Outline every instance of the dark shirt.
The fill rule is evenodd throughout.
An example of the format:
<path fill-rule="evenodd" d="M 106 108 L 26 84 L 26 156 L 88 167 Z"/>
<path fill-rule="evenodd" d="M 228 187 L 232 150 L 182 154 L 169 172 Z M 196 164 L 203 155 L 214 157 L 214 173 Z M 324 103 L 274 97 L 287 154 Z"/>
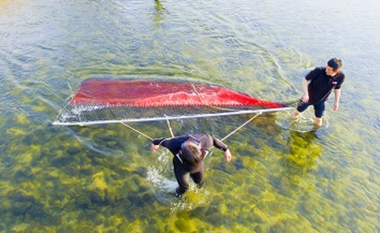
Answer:
<path fill-rule="evenodd" d="M 190 171 L 196 169 L 193 165 L 186 163 L 186 159 L 182 158 L 180 159 L 176 156 L 180 156 L 179 151 L 183 142 L 187 140 L 191 137 L 196 139 L 200 142 L 202 150 L 201 160 L 203 161 L 209 151 L 213 146 L 224 151 L 228 150 L 228 146 L 226 145 L 218 139 L 208 134 L 204 133 L 198 134 L 189 134 L 182 136 L 171 138 L 163 138 L 155 139 L 153 142 L 154 145 L 161 145 L 169 149 L 174 156 L 173 161 L 178 160 L 176 164 L 181 163 L 184 169 Z M 198 164 L 201 165 L 202 163 Z"/>
<path fill-rule="evenodd" d="M 345 74 L 340 71 L 337 75 L 333 77 L 326 74 L 326 67 L 318 67 L 308 73 L 305 78 L 310 82 L 308 86 L 309 96 L 309 103 L 314 104 L 320 103 L 322 101 L 326 101 L 328 97 L 331 93 L 333 89 L 340 89 L 345 79 Z"/>

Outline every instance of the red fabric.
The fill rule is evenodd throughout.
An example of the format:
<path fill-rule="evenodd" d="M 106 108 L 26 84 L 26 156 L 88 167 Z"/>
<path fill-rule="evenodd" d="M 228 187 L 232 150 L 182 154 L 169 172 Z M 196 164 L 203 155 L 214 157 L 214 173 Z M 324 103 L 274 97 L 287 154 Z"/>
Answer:
<path fill-rule="evenodd" d="M 97 105 L 143 107 L 185 106 L 234 106 L 274 108 L 286 107 L 280 103 L 267 101 L 256 99 L 244 93 L 240 93 L 226 88 L 204 84 L 180 82 L 144 81 L 118 80 L 112 80 L 90 79 L 82 83 L 78 91 L 69 104 L 86 105 Z"/>

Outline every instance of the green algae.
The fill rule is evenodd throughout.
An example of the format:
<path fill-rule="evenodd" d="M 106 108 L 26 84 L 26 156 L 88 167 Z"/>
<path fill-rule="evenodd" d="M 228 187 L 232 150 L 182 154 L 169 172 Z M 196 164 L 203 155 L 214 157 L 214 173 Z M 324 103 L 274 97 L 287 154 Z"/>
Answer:
<path fill-rule="evenodd" d="M 192 189 L 180 200 L 174 198 L 175 185 L 163 188 L 168 180 L 175 183 L 171 165 L 171 154 L 163 149 L 158 153 L 151 153 L 149 149 L 150 141 L 121 125 L 85 127 L 53 127 L 49 124 L 71 93 L 68 86 L 77 87 L 81 81 L 92 75 L 135 73 L 141 75 L 178 74 L 227 86 L 270 100 L 282 100 L 295 97 L 299 94 L 292 85 L 300 81 L 296 77 L 317 62 L 279 42 L 277 36 L 269 36 L 258 27 L 269 26 L 259 17 L 247 23 L 254 26 L 248 31 L 236 26 L 232 31 L 226 17 L 209 18 L 209 13 L 201 25 L 214 33 L 191 38 L 181 37 L 177 30 L 171 35 L 170 29 L 182 26 L 170 13 L 160 18 L 163 22 L 140 21 L 144 25 L 129 31 L 130 21 L 123 21 L 129 16 L 121 9 L 124 14 L 116 20 L 100 20 L 129 26 L 115 32 L 116 40 L 92 27 L 93 33 L 74 27 L 73 34 L 64 38 L 63 44 L 48 45 L 32 54 L 28 53 L 34 40 L 29 36 L 26 44 L 19 44 L 26 49 L 13 48 L 9 54 L 16 66 L 3 68 L 10 86 L 0 86 L 8 95 L 2 107 L 0 149 L 0 232 L 275 232 L 375 232 L 380 230 L 378 225 L 379 161 L 374 155 L 378 149 L 376 139 L 363 138 L 357 135 L 371 135 L 376 138 L 378 132 L 361 126 L 359 116 L 348 124 L 340 119 L 352 119 L 351 113 L 344 109 L 338 113 L 336 123 L 332 118 L 330 128 L 301 133 L 282 129 L 276 123 L 276 115 L 263 114 L 225 141 L 232 151 L 233 162 L 225 163 L 222 152 L 216 150 L 205 160 L 206 184 L 202 190 Z M 251 117 L 242 116 L 182 121 L 170 121 L 175 135 L 191 132 L 204 131 L 222 138 Z M 170 136 L 166 122 L 131 124 L 152 137 Z M 147 174 L 152 165 L 163 178 L 159 186 L 147 178 Z M 186 24 L 197 27 L 187 28 L 190 33 L 200 29 L 193 18 L 185 18 Z M 85 5 L 89 12 L 104 12 L 104 8 L 93 8 L 96 2 Z M 64 4 L 46 7 L 52 12 L 67 10 Z M 66 22 L 59 26 L 67 30 L 66 24 L 78 25 L 78 15 L 70 8 L 69 12 L 77 16 L 74 24 Z M 150 27 L 154 27 L 154 40 L 144 34 Z M 95 18 L 91 16 L 91 25 L 107 27 Z M 19 33 L 13 39 L 11 31 L 7 35 L 18 43 Z M 239 20 L 251 20 L 246 15 L 238 16 Z M 41 53 L 43 58 L 33 61 L 33 57 Z M 371 117 L 368 108 L 360 111 Z M 99 48 L 92 45 L 92 41 L 103 45 Z M 223 39 L 209 41 L 209 36 Z M 358 101 L 363 107 L 367 98 Z M 60 46 L 73 44 L 61 51 Z M 59 41 L 60 37 L 52 32 L 53 37 Z M 136 35 L 125 39 L 122 35 Z M 272 47 L 266 41 L 271 41 L 276 45 Z M 113 14 L 118 14 L 121 4 Z M 175 9 L 169 5 L 164 9 Z M 178 23 L 173 27 L 171 20 Z M 78 10 L 82 5 L 74 5 Z"/>

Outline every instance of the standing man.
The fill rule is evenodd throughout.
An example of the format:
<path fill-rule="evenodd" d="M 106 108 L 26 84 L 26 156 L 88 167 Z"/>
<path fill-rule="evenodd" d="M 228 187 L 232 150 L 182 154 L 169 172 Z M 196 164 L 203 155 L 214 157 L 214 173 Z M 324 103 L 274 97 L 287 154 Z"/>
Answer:
<path fill-rule="evenodd" d="M 173 157 L 174 173 L 179 186 L 176 190 L 176 197 L 180 196 L 189 189 L 189 176 L 200 188 L 204 183 L 204 168 L 203 161 L 213 146 L 224 151 L 225 158 L 227 162 L 231 162 L 231 154 L 227 146 L 215 137 L 205 133 L 199 134 L 189 134 L 182 136 L 171 138 L 161 138 L 153 140 L 151 147 L 152 152 L 157 151 L 160 145 L 166 147 L 175 156 Z"/>
<path fill-rule="evenodd" d="M 335 101 L 333 107 L 334 111 L 338 110 L 341 93 L 341 86 L 345 79 L 345 74 L 339 69 L 342 67 L 342 63 L 341 59 L 337 58 L 331 58 L 327 63 L 326 67 L 318 67 L 313 70 L 309 72 L 303 80 L 302 85 L 304 93 L 300 100 L 296 109 L 291 115 L 291 119 L 295 119 L 312 104 L 314 108 L 315 118 L 314 123 L 318 126 L 322 126 L 322 117 L 325 110 L 325 102 L 330 94 L 334 90 L 335 97 Z"/>

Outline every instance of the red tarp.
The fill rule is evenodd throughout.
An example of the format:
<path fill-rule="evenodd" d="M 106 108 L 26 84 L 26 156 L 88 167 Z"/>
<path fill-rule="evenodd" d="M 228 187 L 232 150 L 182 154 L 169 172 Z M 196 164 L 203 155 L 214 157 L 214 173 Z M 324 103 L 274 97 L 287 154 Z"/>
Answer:
<path fill-rule="evenodd" d="M 244 93 L 240 93 L 227 88 L 205 84 L 181 82 L 145 81 L 121 80 L 113 80 L 91 79 L 83 82 L 70 103 L 74 105 L 96 105 L 142 107 L 155 107 L 178 106 L 216 106 L 223 107 L 234 106 L 251 107 L 274 108 L 279 108 L 286 107 L 284 104 L 256 99 Z"/>

